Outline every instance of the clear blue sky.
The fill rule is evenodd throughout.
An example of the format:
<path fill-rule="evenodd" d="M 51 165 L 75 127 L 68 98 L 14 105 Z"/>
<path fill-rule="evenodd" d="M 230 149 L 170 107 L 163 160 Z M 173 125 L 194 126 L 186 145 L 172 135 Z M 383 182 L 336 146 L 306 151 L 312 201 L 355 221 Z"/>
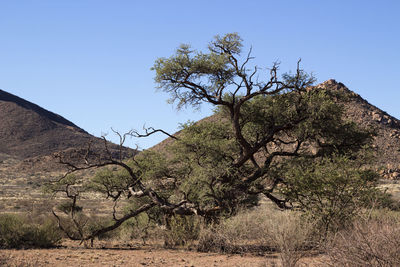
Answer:
<path fill-rule="evenodd" d="M 282 71 L 294 70 L 297 59 L 301 57 L 304 69 L 315 74 L 319 82 L 332 78 L 343 83 L 369 101 L 395 117 L 400 118 L 400 84 L 400 1 L 379 0 L 313 0 L 284 0 L 280 1 L 260 0 L 169 1 L 71 0 L 25 0 L 0 0 L 0 88 L 26 99 L 63 116 L 96 136 L 109 131 L 110 126 L 122 132 L 132 128 L 140 129 L 144 124 L 174 132 L 180 122 L 199 119 L 212 113 L 207 106 L 199 112 L 190 110 L 178 111 L 166 103 L 167 95 L 156 91 L 153 79 L 155 74 L 150 70 L 156 58 L 170 56 L 180 43 L 190 43 L 195 48 L 204 49 L 214 35 L 238 31 L 247 47 L 252 45 L 257 64 L 267 68 L 275 60 L 282 61 Z M 146 140 L 131 140 L 128 145 L 139 144 L 141 148 L 146 148 L 162 140 L 163 135 Z"/>

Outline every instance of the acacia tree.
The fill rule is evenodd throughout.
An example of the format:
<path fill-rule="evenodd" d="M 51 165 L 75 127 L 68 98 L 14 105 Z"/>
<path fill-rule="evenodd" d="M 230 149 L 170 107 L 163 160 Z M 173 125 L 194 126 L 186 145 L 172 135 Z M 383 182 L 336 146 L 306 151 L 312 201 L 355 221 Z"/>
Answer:
<path fill-rule="evenodd" d="M 113 157 L 106 148 L 106 157 L 85 158 L 82 165 L 71 164 L 60 157 L 60 161 L 70 167 L 70 172 L 110 165 L 116 165 L 123 169 L 122 177 L 112 173 L 97 176 L 86 189 L 101 191 L 115 203 L 124 198 L 133 200 L 134 204 L 120 217 L 114 208 L 112 221 L 107 225 L 85 235 L 81 228 L 72 238 L 87 240 L 118 227 L 125 221 L 141 213 L 157 210 L 164 214 L 197 215 L 209 218 L 234 214 L 240 206 L 256 205 L 260 195 L 264 195 L 281 208 L 291 208 L 290 198 L 283 194 L 281 188 L 288 185 L 284 175 L 279 170 L 293 158 L 316 159 L 334 154 L 353 154 L 370 141 L 372 136 L 371 132 L 357 128 L 355 124 L 343 120 L 341 106 L 333 100 L 342 97 L 334 92 L 312 89 L 315 78 L 301 70 L 299 61 L 293 74 L 278 75 L 279 64 L 275 63 L 266 71 L 251 65 L 252 60 L 251 51 L 243 56 L 241 39 L 238 34 L 232 33 L 221 37 L 217 35 L 209 45 L 207 52 L 193 50 L 187 45 L 181 45 L 171 57 L 158 59 L 152 68 L 156 73 L 155 81 L 160 89 L 170 94 L 170 103 L 177 103 L 178 109 L 187 106 L 197 107 L 206 102 L 216 108 L 216 115 L 201 122 L 184 124 L 178 136 L 167 135 L 176 140 L 162 152 L 144 151 L 129 161 Z M 74 205 L 79 194 L 70 192 L 76 182 L 63 177 L 56 186 L 58 190 L 64 190 Z M 143 133 L 133 131 L 121 136 L 121 146 L 127 136 L 145 137 L 158 132 L 167 133 L 160 129 L 149 128 Z M 72 206 L 67 212 L 74 217 L 75 210 Z"/>
<path fill-rule="evenodd" d="M 273 177 L 271 171 L 285 159 L 292 157 L 317 157 L 337 153 L 355 152 L 371 140 L 372 132 L 358 129 L 354 123 L 342 121 L 342 107 L 333 101 L 335 93 L 322 90 L 310 90 L 315 80 L 313 76 L 306 73 L 300 68 L 300 60 L 295 73 L 278 76 L 279 63 L 274 63 L 267 73 L 263 73 L 255 66 L 251 68 L 249 64 L 253 58 L 250 51 L 243 59 L 242 54 L 242 41 L 238 34 L 234 33 L 222 37 L 218 36 L 209 44 L 208 53 L 198 52 L 185 45 L 181 45 L 174 56 L 157 60 L 153 68 L 156 72 L 156 80 L 160 89 L 170 94 L 170 103 L 178 102 L 178 109 L 188 105 L 197 107 L 203 103 L 208 103 L 218 107 L 221 123 L 217 126 L 213 122 L 190 126 L 185 140 L 181 143 L 184 148 L 181 155 L 193 154 L 193 158 L 188 161 L 199 163 L 203 158 L 211 164 L 201 170 L 208 172 L 219 169 L 219 173 L 210 175 L 206 180 L 215 185 L 225 186 L 230 183 L 235 185 L 227 187 L 232 196 L 226 195 L 220 197 L 222 201 L 234 202 L 242 193 L 246 196 L 263 194 L 282 208 L 287 208 L 285 199 L 281 199 L 272 193 L 284 180 L 280 177 Z M 201 136 L 195 145 L 190 139 L 196 138 L 196 134 Z M 259 79 L 262 74 L 267 74 L 267 80 Z M 221 139 L 225 141 L 225 147 L 219 147 Z M 219 127 L 212 132 L 211 127 Z M 219 140 L 209 144 L 213 140 Z"/>

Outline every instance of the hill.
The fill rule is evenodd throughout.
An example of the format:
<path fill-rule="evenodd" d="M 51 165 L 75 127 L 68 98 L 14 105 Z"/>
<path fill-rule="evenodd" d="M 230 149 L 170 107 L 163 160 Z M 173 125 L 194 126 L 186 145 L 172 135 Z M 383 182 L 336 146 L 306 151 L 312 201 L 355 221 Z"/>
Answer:
<path fill-rule="evenodd" d="M 27 206 L 33 209 L 35 205 L 45 208 L 51 207 L 45 204 L 47 200 L 42 194 L 40 186 L 50 178 L 60 177 L 66 170 L 65 166 L 58 163 L 55 154 L 61 154 L 69 161 L 81 161 L 81 156 L 86 150 L 90 142 L 91 150 L 97 153 L 104 153 L 104 140 L 91 135 L 84 130 L 65 118 L 19 97 L 4 91 L 0 89 L 0 211 L 26 211 Z M 119 146 L 108 142 L 108 149 L 114 155 L 119 155 Z M 123 147 L 121 156 L 126 157 L 137 152 L 135 150 Z M 86 176 L 92 174 L 88 172 Z"/>
<path fill-rule="evenodd" d="M 344 115 L 346 119 L 353 121 L 357 124 L 364 127 L 370 127 L 376 130 L 377 135 L 374 140 L 373 145 L 377 153 L 377 156 L 375 160 L 375 166 L 380 169 L 380 173 L 384 179 L 400 179 L 400 120 L 388 114 L 388 113 L 373 105 L 359 95 L 352 91 L 343 84 L 334 80 L 328 80 L 312 88 L 317 89 L 340 90 L 349 96 L 349 101 L 344 103 L 345 109 Z"/>
<path fill-rule="evenodd" d="M 91 140 L 98 144 L 101 140 L 91 135 L 71 122 L 59 115 L 44 109 L 37 105 L 0 89 L 0 154 L 6 154 L 21 159 L 26 159 L 39 156 L 46 156 L 50 154 L 68 149 L 85 147 Z"/>

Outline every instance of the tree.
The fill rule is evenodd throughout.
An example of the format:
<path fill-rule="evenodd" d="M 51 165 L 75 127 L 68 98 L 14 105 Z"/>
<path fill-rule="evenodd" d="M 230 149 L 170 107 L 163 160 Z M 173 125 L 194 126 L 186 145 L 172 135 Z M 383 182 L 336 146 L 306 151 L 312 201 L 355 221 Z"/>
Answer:
<path fill-rule="evenodd" d="M 251 67 L 251 51 L 242 57 L 242 41 L 238 34 L 232 33 L 221 37 L 217 35 L 209 45 L 207 53 L 193 50 L 187 45 L 181 45 L 171 57 L 158 59 L 152 68 L 156 73 L 155 81 L 160 89 L 170 94 L 170 103 L 177 103 L 178 108 L 189 106 L 198 107 L 205 102 L 215 106 L 216 116 L 203 122 L 183 124 L 181 133 L 173 137 L 160 129 L 149 128 L 143 133 L 133 131 L 120 136 L 121 148 L 126 136 L 145 137 L 160 131 L 176 140 L 162 152 L 145 151 L 127 161 L 115 157 L 106 149 L 106 157 L 94 154 L 91 159 L 86 155 L 82 165 L 71 164 L 60 157 L 60 162 L 69 166 L 70 172 L 112 165 L 120 167 L 122 174 L 104 173 L 91 181 L 91 186 L 80 187 L 83 191 L 91 189 L 102 192 L 116 204 L 124 198 L 134 201 L 130 209 L 118 217 L 118 211 L 114 210 L 109 224 L 87 234 L 77 228 L 73 238 L 87 240 L 118 227 L 125 221 L 143 212 L 150 212 L 155 209 L 168 216 L 178 215 L 198 215 L 210 220 L 235 214 L 239 207 L 257 205 L 259 195 L 264 195 L 281 208 L 291 208 L 290 198 L 284 195 L 280 189 L 288 184 L 278 170 L 284 167 L 291 157 L 313 159 L 330 156 L 334 153 L 353 155 L 372 139 L 372 132 L 357 127 L 354 123 L 342 119 L 343 108 L 333 100 L 344 97 L 337 93 L 311 87 L 316 79 L 301 69 L 299 59 L 295 73 L 278 75 L 279 64 L 275 62 L 266 73 L 256 66 Z M 54 188 L 65 191 L 74 205 L 68 210 L 72 218 L 76 212 L 74 206 L 81 191 L 70 192 L 77 182 L 69 183 L 65 175 Z M 263 81 L 259 76 L 266 74 L 267 78 Z M 61 228 L 63 221 L 58 217 Z"/>
<path fill-rule="evenodd" d="M 156 80 L 160 89 L 170 94 L 170 103 L 178 102 L 178 109 L 188 105 L 197 107 L 203 103 L 209 103 L 217 107 L 223 123 L 218 126 L 213 126 L 214 122 L 209 124 L 203 123 L 186 127 L 190 133 L 188 138 L 194 140 L 199 133 L 199 140 L 194 144 L 189 140 L 184 139 L 185 155 L 192 153 L 194 158 L 188 162 L 200 162 L 199 155 L 204 160 L 209 160 L 211 165 L 203 169 L 206 173 L 210 170 L 224 170 L 219 173 L 210 175 L 207 179 L 222 187 L 232 184 L 228 191 L 234 191 L 233 196 L 221 196 L 223 200 L 233 201 L 238 194 L 253 195 L 263 194 L 282 208 L 286 208 L 286 200 L 278 198 L 273 193 L 278 186 L 284 182 L 279 176 L 272 179 L 271 171 L 277 165 L 281 165 L 283 159 L 291 157 L 320 157 L 334 153 L 349 153 L 358 150 L 371 140 L 372 132 L 358 128 L 354 123 L 344 121 L 342 117 L 343 108 L 332 100 L 342 96 L 323 90 L 310 90 L 315 79 L 300 68 L 299 60 L 295 74 L 283 74 L 281 80 L 278 75 L 279 63 L 274 63 L 269 70 L 269 78 L 260 82 L 257 65 L 250 69 L 251 51 L 242 60 L 242 41 L 238 34 L 234 33 L 222 37 L 218 36 L 209 44 L 208 53 L 194 51 L 187 45 L 182 45 L 172 57 L 158 59 L 153 68 L 156 72 Z M 212 132 L 212 127 L 221 127 L 225 127 Z M 226 149 L 217 146 L 225 143 Z"/>

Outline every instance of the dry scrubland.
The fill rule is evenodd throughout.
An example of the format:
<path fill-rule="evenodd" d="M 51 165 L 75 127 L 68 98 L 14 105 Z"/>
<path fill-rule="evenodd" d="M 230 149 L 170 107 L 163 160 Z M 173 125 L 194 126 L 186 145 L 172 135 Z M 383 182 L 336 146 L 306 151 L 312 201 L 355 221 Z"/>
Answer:
<path fill-rule="evenodd" d="M 159 89 L 170 94 L 169 102 L 196 107 L 205 102 L 215 106 L 216 114 L 199 122 L 182 124 L 182 130 L 160 144 L 135 156 L 137 151 L 123 147 L 124 135 L 120 135 L 121 145 L 117 146 L 90 135 L 69 121 L 30 102 L 0 90 L 0 196 L 0 265 L 9 266 L 317 266 L 400 266 L 400 185 L 400 121 L 369 103 L 334 79 L 314 86 L 315 78 L 302 70 L 299 61 L 295 73 L 279 75 L 279 63 L 273 63 L 266 81 L 258 80 L 258 69 L 251 66 L 251 55 L 243 52 L 242 40 L 236 32 L 223 36 L 217 36 L 209 43 L 208 52 L 201 52 L 182 45 L 171 58 L 158 58 L 153 67 Z M 161 131 L 148 127 L 143 134 L 133 131 L 128 134 L 140 138 Z M 66 176 L 54 157 L 65 164 L 73 174 Z M 43 195 L 44 188 L 53 195 Z M 67 237 L 81 241 L 67 241 Z"/>
<path fill-rule="evenodd" d="M 0 249 L 0 266 L 205 266 L 361 266 L 400 266 L 400 213 L 386 210 L 364 210 L 352 225 L 322 239 L 314 224 L 305 220 L 300 214 L 292 211 L 281 211 L 264 202 L 264 204 L 249 211 L 245 211 L 216 225 L 206 226 L 199 220 L 182 222 L 178 221 L 168 230 L 153 225 L 135 230 L 132 222 L 95 241 L 92 248 L 89 243 L 83 244 L 62 238 L 54 224 L 44 218 L 28 218 L 22 221 L 30 225 L 35 225 L 41 229 L 28 233 L 38 233 L 36 246 L 43 246 L 43 249 L 29 248 L 33 243 L 22 245 L 22 249 Z M 11 223 L 13 241 L 18 241 L 22 223 Z M 2 215 L 0 224 L 3 229 L 6 224 Z M 4 233 L 2 231 L 0 240 L 4 246 Z M 55 244 L 56 248 L 45 248 Z"/>

